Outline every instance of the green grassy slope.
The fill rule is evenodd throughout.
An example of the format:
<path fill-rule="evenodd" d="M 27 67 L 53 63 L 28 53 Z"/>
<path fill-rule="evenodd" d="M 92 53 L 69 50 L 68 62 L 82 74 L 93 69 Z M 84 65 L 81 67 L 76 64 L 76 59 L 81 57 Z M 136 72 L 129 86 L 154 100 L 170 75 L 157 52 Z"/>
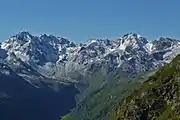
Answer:
<path fill-rule="evenodd" d="M 131 83 L 125 82 L 121 82 L 121 85 L 107 86 L 103 87 L 103 88 L 92 93 L 85 98 L 85 100 L 84 100 L 77 105 L 77 106 L 73 111 L 73 112 L 65 116 L 64 116 L 62 120 L 101 120 L 108 119 L 109 117 L 109 113 L 114 109 L 122 102 L 123 98 L 131 93 L 139 84 L 140 83 L 132 82 Z"/>
<path fill-rule="evenodd" d="M 138 76 L 138 77 L 131 80 L 127 80 L 127 77 L 122 77 L 122 74 L 110 75 L 105 78 L 109 80 L 105 80 L 103 87 L 102 85 L 103 77 L 97 74 L 96 74 L 89 78 L 89 86 L 83 93 L 87 94 L 86 95 L 85 99 L 82 100 L 77 102 L 77 104 L 76 108 L 73 109 L 72 112 L 63 117 L 62 120 L 109 120 L 111 116 L 112 111 L 116 110 L 121 103 L 122 103 L 124 98 L 131 94 L 141 83 L 140 82 L 142 79 L 142 74 Z M 80 95 L 81 97 L 82 95 L 82 91 Z"/>
<path fill-rule="evenodd" d="M 111 119 L 109 120 L 180 120 L 180 55 L 179 55 L 169 64 L 165 66 L 162 68 L 147 80 L 140 88 L 136 90 L 128 97 L 124 100 L 123 104 L 119 106 L 118 110 L 111 112 Z"/>

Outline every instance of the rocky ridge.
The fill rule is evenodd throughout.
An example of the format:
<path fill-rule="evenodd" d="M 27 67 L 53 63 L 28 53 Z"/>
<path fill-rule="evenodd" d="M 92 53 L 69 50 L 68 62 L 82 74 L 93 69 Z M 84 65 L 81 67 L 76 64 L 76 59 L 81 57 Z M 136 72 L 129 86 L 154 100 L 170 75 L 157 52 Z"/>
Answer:
<path fill-rule="evenodd" d="M 127 76 L 131 77 L 136 76 L 137 73 L 141 72 L 152 71 L 158 67 L 170 62 L 176 55 L 180 53 L 180 41 L 168 38 L 160 38 L 159 40 L 149 41 L 146 38 L 134 33 L 129 33 L 120 38 L 115 40 L 101 39 L 94 40 L 90 40 L 82 44 L 76 44 L 64 38 L 50 35 L 43 34 L 39 36 L 32 36 L 28 31 L 20 32 L 14 36 L 12 36 L 1 44 L 1 49 L 7 53 L 7 57 L 3 60 L 17 71 L 22 68 L 26 69 L 26 73 L 37 74 L 50 79 L 54 79 L 62 81 L 79 82 L 77 79 L 82 76 L 86 76 L 87 74 L 92 73 L 97 71 L 105 75 L 111 72 L 120 71 Z M 23 77 L 29 77 L 29 75 L 21 72 L 20 71 L 19 75 Z"/>

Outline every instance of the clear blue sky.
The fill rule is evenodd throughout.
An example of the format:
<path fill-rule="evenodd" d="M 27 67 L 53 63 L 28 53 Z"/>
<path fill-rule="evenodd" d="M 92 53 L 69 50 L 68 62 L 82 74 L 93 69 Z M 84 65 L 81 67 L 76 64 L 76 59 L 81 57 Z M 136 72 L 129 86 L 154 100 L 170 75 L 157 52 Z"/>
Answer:
<path fill-rule="evenodd" d="M 180 38 L 180 0 L 0 0 L 0 40 L 4 40 L 18 32 L 24 30 L 28 30 L 31 34 L 50 33 L 60 36 L 63 36 L 77 42 L 84 41 L 91 38 L 99 38 L 103 37 L 107 38 L 115 38 L 123 35 L 128 32 L 137 32 L 150 39 L 154 39 L 160 36 L 168 36 L 176 38 Z"/>

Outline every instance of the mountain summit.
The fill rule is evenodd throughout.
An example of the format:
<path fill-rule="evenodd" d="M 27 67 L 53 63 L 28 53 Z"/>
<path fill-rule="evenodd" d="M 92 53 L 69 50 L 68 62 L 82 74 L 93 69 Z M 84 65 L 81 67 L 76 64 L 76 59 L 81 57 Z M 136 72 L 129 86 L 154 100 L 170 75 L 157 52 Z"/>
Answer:
<path fill-rule="evenodd" d="M 119 39 L 114 40 L 102 39 L 92 40 L 82 44 L 76 44 L 62 37 L 55 37 L 57 36 L 43 34 L 39 36 L 34 36 L 26 31 L 22 31 L 6 40 L 1 44 L 1 48 L 7 53 L 6 61 L 7 63 L 15 59 L 22 62 L 18 64 L 21 64 L 28 66 L 39 74 L 48 78 L 55 79 L 60 79 L 70 77 L 69 79 L 71 82 L 71 75 L 75 73 L 79 76 L 83 76 L 89 73 L 97 71 L 103 74 L 107 74 L 111 72 L 120 71 L 124 74 L 131 77 L 136 75 L 139 72 L 150 71 L 155 69 L 156 67 L 164 65 L 165 63 L 169 63 L 176 55 L 180 53 L 180 41 L 168 38 L 160 38 L 159 40 L 149 41 L 144 37 L 138 34 L 134 33 L 130 33 L 126 34 Z M 15 67 L 18 68 L 18 66 Z"/>

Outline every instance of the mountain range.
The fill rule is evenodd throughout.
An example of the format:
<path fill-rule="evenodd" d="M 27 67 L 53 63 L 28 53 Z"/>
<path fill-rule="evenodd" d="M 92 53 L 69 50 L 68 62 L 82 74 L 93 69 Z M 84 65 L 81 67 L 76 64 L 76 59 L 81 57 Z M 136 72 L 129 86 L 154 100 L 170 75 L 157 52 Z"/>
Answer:
<path fill-rule="evenodd" d="M 128 80 L 135 78 L 139 75 L 156 71 L 159 68 L 171 62 L 180 52 L 180 40 L 162 37 L 157 40 L 150 40 L 136 33 L 128 33 L 114 40 L 104 39 L 97 39 L 89 40 L 84 43 L 77 44 L 65 38 L 51 35 L 43 34 L 39 36 L 34 36 L 26 31 L 22 31 L 4 41 L 0 45 L 0 74 L 10 80 L 11 78 L 18 81 L 21 81 L 19 85 L 16 89 L 12 89 L 12 91 L 25 85 L 33 88 L 27 90 L 23 86 L 23 90 L 29 91 L 38 91 L 45 88 L 44 92 L 38 94 L 49 95 L 49 91 L 53 90 L 52 95 L 57 97 L 55 93 L 62 90 L 61 87 L 67 87 L 73 85 L 70 89 L 70 93 L 66 91 L 62 92 L 61 96 L 66 96 L 70 94 L 72 101 L 68 101 L 70 103 L 74 102 L 76 95 L 76 102 L 81 104 L 87 97 L 98 90 L 103 89 L 108 84 L 112 84 L 121 83 L 123 79 Z M 8 93 L 6 89 L 2 89 L 3 96 L 6 95 L 2 99 L 6 101 L 6 96 L 16 96 L 15 93 Z M 61 116 L 68 113 L 67 109 L 64 106 L 65 112 L 57 113 Z M 67 107 L 69 110 L 76 106 L 71 105 Z M 79 93 L 77 98 L 77 93 L 72 89 L 77 89 Z M 14 80 L 12 85 L 16 85 Z M 6 80 L 4 78 L 0 81 Z M 44 99 L 37 99 L 41 101 Z"/>
<path fill-rule="evenodd" d="M 152 71 L 158 67 L 170 62 L 176 55 L 180 53 L 180 41 L 175 39 L 165 38 L 162 37 L 158 40 L 148 41 L 146 38 L 134 33 L 130 33 L 123 36 L 118 39 L 114 40 L 109 40 L 107 39 L 103 40 L 99 39 L 95 40 L 90 40 L 84 43 L 80 44 L 76 44 L 66 39 L 61 37 L 57 37 L 50 35 L 43 34 L 39 36 L 32 36 L 28 31 L 24 31 L 19 33 L 14 36 L 12 36 L 1 44 L 1 56 L 5 57 L 4 61 L 22 77 L 31 82 L 32 76 L 37 77 L 44 77 L 50 79 L 54 79 L 63 82 L 79 82 L 76 77 L 83 76 L 97 71 L 105 75 L 113 71 L 121 71 L 126 75 L 131 77 L 135 76 L 138 72 Z M 76 76 L 73 74 L 76 73 Z"/>

